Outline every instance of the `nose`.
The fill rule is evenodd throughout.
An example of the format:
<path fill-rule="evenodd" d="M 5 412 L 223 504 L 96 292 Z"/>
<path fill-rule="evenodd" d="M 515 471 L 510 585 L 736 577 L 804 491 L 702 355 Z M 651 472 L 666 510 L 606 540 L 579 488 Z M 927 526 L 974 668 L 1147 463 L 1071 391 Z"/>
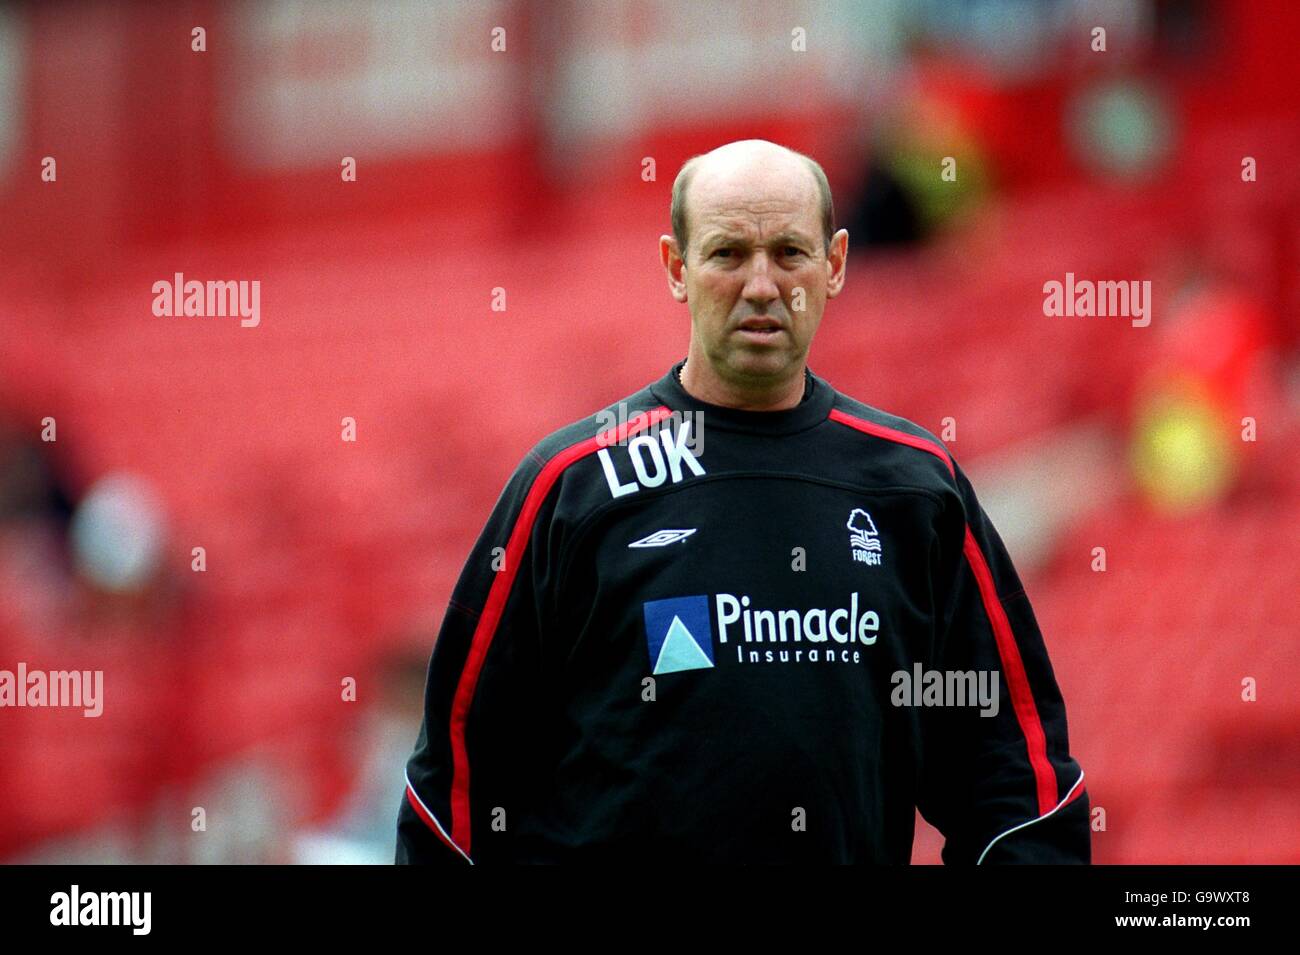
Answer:
<path fill-rule="evenodd" d="M 765 249 L 758 249 L 752 256 L 745 284 L 742 293 L 743 298 L 755 305 L 764 305 L 779 298 L 780 291 L 771 274 L 772 264 Z"/>

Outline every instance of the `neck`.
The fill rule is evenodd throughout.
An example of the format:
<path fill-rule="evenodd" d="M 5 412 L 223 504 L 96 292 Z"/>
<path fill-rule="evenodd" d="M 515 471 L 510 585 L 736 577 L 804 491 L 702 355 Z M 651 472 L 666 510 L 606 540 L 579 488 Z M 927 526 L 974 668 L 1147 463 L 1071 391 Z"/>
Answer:
<path fill-rule="evenodd" d="M 741 410 L 774 411 L 794 408 L 801 403 L 805 390 L 805 365 L 801 362 L 793 375 L 773 382 L 765 382 L 751 386 L 738 385 L 720 378 L 704 360 L 689 356 L 679 375 L 683 389 L 694 398 L 707 403 Z"/>

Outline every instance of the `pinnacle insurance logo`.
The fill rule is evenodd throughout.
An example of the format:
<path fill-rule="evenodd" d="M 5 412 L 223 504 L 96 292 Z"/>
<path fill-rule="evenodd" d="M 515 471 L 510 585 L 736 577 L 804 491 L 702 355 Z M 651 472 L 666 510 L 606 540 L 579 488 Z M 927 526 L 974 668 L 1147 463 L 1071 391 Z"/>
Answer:
<path fill-rule="evenodd" d="M 713 668 L 721 659 L 731 663 L 731 650 L 734 646 L 735 663 L 813 664 L 824 663 L 861 663 L 861 647 L 875 645 L 880 627 L 879 615 L 873 610 L 859 611 L 859 594 L 852 592 L 847 606 L 829 610 L 820 607 L 806 610 L 752 608 L 749 595 L 716 594 L 712 599 L 715 616 L 710 613 L 710 596 L 702 595 L 672 598 L 645 602 L 643 608 L 651 673 L 655 675 L 694 669 Z"/>

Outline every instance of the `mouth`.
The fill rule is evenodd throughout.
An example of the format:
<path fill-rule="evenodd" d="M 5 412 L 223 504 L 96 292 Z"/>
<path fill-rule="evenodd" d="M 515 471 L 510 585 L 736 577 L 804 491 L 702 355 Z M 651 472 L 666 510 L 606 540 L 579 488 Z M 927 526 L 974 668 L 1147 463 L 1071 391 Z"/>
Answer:
<path fill-rule="evenodd" d="M 748 318 L 739 325 L 737 331 L 750 338 L 761 340 L 772 338 L 782 333 L 784 330 L 780 323 L 773 319 L 763 318 Z"/>

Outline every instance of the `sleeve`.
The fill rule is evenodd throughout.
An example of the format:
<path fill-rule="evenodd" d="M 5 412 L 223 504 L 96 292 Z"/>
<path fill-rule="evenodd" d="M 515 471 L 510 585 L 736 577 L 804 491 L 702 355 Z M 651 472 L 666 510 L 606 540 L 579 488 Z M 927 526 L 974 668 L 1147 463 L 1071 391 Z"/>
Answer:
<path fill-rule="evenodd" d="M 954 499 L 940 518 L 941 528 L 931 552 L 933 596 L 937 612 L 932 665 L 944 673 L 959 671 L 987 672 L 986 685 L 996 676 L 998 706 L 923 707 L 921 780 L 917 803 L 923 817 L 945 835 L 944 864 L 1090 863 L 1089 802 L 1080 765 L 1070 756 L 1065 707 L 1033 610 L 1001 538 L 977 500 L 968 479 L 953 462 L 960 507 Z"/>
<path fill-rule="evenodd" d="M 395 861 L 399 864 L 472 864 L 485 843 L 495 856 L 511 837 L 510 813 L 526 803 L 541 777 L 535 733 L 540 704 L 543 641 L 557 606 L 548 569 L 559 564 L 552 559 L 554 495 L 547 494 L 556 477 L 534 451 L 518 466 L 499 497 L 456 583 L 431 654 L 425 692 L 424 712 L 415 748 L 406 766 L 405 791 L 398 811 Z"/>

